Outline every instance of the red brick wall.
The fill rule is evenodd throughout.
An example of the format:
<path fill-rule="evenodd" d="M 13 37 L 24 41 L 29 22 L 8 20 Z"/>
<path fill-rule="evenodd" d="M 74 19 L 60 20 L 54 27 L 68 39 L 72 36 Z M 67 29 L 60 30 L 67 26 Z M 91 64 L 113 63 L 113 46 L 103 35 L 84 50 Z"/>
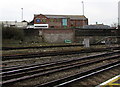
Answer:
<path fill-rule="evenodd" d="M 72 40 L 70 41 L 74 42 L 75 34 L 75 33 L 74 29 L 43 29 L 43 33 L 44 41 L 48 43 L 64 43 L 65 40 Z"/>
<path fill-rule="evenodd" d="M 65 33 L 63 34 L 73 33 L 75 31 L 72 29 L 50 29 L 52 30 L 48 29 L 43 29 L 44 34 L 45 33 L 52 34 L 58 34 Z"/>
<path fill-rule="evenodd" d="M 56 19 L 58 18 L 53 18 L 55 19 L 51 18 L 48 18 L 45 16 L 41 14 L 39 15 L 34 17 L 34 24 L 45 24 L 49 24 L 49 28 L 64 28 L 64 26 L 62 26 L 62 18 Z M 68 19 L 68 24 L 66 28 L 69 28 L 70 26 L 70 19 Z M 41 21 L 42 22 L 38 23 L 36 21 L 36 19 L 40 19 Z M 46 22 L 44 22 L 41 20 L 46 20 Z M 52 20 L 54 21 L 52 23 L 51 19 Z"/>
<path fill-rule="evenodd" d="M 52 27 L 57 28 L 61 28 L 61 19 L 56 19 L 50 18 L 48 23 L 50 28 L 54 28 Z M 51 22 L 51 20 L 52 20 L 52 21 Z"/>
<path fill-rule="evenodd" d="M 47 16 L 46 18 L 44 15 L 39 15 L 35 17 L 34 18 L 34 24 L 47 24 L 48 22 Z M 39 23 L 36 22 L 36 19 L 41 19 L 41 22 Z M 44 19 L 46 22 L 43 22 Z"/>
<path fill-rule="evenodd" d="M 84 25 L 88 25 L 88 24 L 87 20 L 82 21 L 84 20 L 72 20 L 71 19 L 70 24 L 71 22 L 70 27 L 82 27 L 83 25 L 83 21 L 84 23 Z"/>
<path fill-rule="evenodd" d="M 68 17 L 67 22 L 68 22 L 66 27 L 64 26 L 62 26 L 62 18 L 56 19 L 58 18 L 53 18 L 55 19 L 51 18 L 48 18 L 44 15 L 41 14 L 34 17 L 34 24 L 45 24 L 49 24 L 49 28 L 71 28 L 72 27 L 73 28 L 78 27 L 82 27 L 83 25 L 83 20 L 70 20 Z M 87 25 L 88 23 L 88 19 L 84 20 L 84 25 Z M 36 19 L 40 19 L 41 21 L 42 22 L 38 23 L 36 21 Z M 52 20 L 54 21 L 52 23 L 51 19 Z M 42 21 L 45 20 L 45 22 Z M 59 20 L 59 21 L 58 22 L 58 20 Z"/>

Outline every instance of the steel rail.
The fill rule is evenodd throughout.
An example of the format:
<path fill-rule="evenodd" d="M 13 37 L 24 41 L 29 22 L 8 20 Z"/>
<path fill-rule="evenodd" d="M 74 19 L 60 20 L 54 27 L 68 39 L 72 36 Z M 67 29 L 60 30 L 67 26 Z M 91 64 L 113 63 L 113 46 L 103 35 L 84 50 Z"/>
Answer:
<path fill-rule="evenodd" d="M 80 64 L 72 66 L 67 67 L 54 70 L 49 71 L 45 73 L 36 74 L 29 76 L 25 76 L 20 78 L 7 80 L 8 81 L 3 81 L 3 85 L 6 84 L 16 82 L 22 80 L 33 78 L 39 76 L 43 76 L 44 75 L 53 73 L 58 72 L 60 71 L 69 69 L 74 68 L 80 66 L 91 64 L 95 63 L 100 62 L 98 59 L 97 61 L 93 61 L 88 63 Z M 115 56 L 114 58 L 117 57 L 119 56 Z M 103 61 L 102 59 L 101 61 Z"/>
<path fill-rule="evenodd" d="M 76 47 L 83 46 L 83 44 L 74 44 L 76 45 L 72 44 L 68 44 L 70 45 L 58 45 L 44 46 L 36 46 L 32 47 L 34 46 L 28 47 L 2 47 L 2 50 L 12 50 L 25 49 L 33 49 L 46 48 L 51 48 L 64 47 Z M 93 45 L 105 45 L 102 43 L 98 43 L 100 44 L 90 44 Z"/>
<path fill-rule="evenodd" d="M 82 76 L 75 79 L 73 79 L 69 81 L 67 81 L 58 85 L 54 86 L 55 87 L 63 87 L 64 86 L 75 82 L 88 77 L 102 72 L 110 69 L 115 67 L 120 66 L 120 63 L 117 64 L 109 67 L 108 67 L 104 69 L 99 70 L 88 74 Z"/>
<path fill-rule="evenodd" d="M 13 55 L 9 56 L 2 56 L 2 60 L 5 61 L 3 60 L 17 59 L 30 58 L 40 57 L 51 56 L 63 55 L 67 55 L 70 54 L 68 55 L 74 54 L 87 53 L 95 52 L 99 52 L 108 51 L 112 49 L 115 50 L 119 50 L 120 48 L 120 47 L 114 47 L 110 48 L 106 48 L 92 49 L 85 49 L 77 51 L 68 51 L 60 52 L 62 51 L 58 52 L 59 51 L 53 52 L 46 52 L 34 53 L 30 54 L 32 53 L 26 54 Z"/>
<path fill-rule="evenodd" d="M 70 62 L 77 61 L 90 58 L 100 57 L 110 55 L 112 55 L 116 53 L 119 53 L 120 51 L 115 51 L 117 52 L 101 53 L 103 54 L 94 55 L 86 57 L 76 58 L 77 59 L 66 60 L 54 62 L 47 63 L 39 64 L 35 64 L 24 66 L 11 67 L 13 68 L 9 67 L 11 68 L 4 68 L 6 69 L 3 68 L 1 73 L 0 74 L 0 75 L 10 73 L 14 72 L 13 73 L 27 70 L 30 70 L 34 68 L 36 68 L 40 67 L 38 68 L 50 66 L 58 64 L 66 63 Z"/>
<path fill-rule="evenodd" d="M 65 87 L 65 85 L 69 84 L 75 81 L 85 78 L 94 74 L 96 74 L 109 69 L 117 66 L 120 66 L 120 61 L 112 63 L 110 63 L 97 67 L 93 69 L 87 70 L 74 75 L 69 76 L 61 79 L 59 79 L 49 82 L 42 84 L 34 86 L 36 87 Z"/>
<path fill-rule="evenodd" d="M 59 45 L 47 46 L 40 46 L 28 47 L 2 47 L 2 50 L 12 50 L 25 49 L 33 49 L 46 48 L 51 48 L 64 47 L 73 47 L 84 46 L 80 44 L 76 44 L 78 45 Z"/>
<path fill-rule="evenodd" d="M 42 72 L 44 72 L 52 70 L 66 67 L 73 66 L 84 64 L 87 64 L 87 62 L 82 62 L 84 63 L 75 63 L 63 65 L 57 66 L 51 68 L 45 69 L 39 69 L 34 71 L 20 72 L 19 72 L 15 74 L 10 75 L 12 74 L 10 74 L 6 76 L 1 77 L 4 79 L 5 77 L 8 81 L 8 79 L 12 79 L 13 77 L 17 78 L 27 74 L 31 75 L 29 74 L 34 74 Z M 116 55 L 118 56 L 113 56 L 109 58 L 110 57 L 102 59 L 98 59 L 97 61 L 93 60 L 95 61 L 91 61 L 89 62 L 90 64 L 98 61 L 98 62 L 103 61 L 110 59 L 116 58 L 120 57 L 120 55 Z M 71 68 L 72 68 L 73 67 L 71 67 Z"/>

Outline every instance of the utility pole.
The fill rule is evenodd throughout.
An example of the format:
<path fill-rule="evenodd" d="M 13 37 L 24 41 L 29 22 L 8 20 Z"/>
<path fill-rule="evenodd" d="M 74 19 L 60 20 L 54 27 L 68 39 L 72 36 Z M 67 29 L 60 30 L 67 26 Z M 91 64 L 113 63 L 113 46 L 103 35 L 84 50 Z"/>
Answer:
<path fill-rule="evenodd" d="M 82 4 L 83 16 L 84 17 L 84 2 L 82 0 Z M 84 18 L 83 19 L 83 27 L 84 25 Z"/>
<path fill-rule="evenodd" d="M 23 20 L 23 8 L 21 8 L 22 12 L 21 17 L 22 22 Z"/>
<path fill-rule="evenodd" d="M 84 2 L 82 0 L 82 4 L 83 12 L 83 17 L 84 15 Z"/>
<path fill-rule="evenodd" d="M 85 36 L 84 37 L 83 44 L 85 48 L 86 48 L 90 47 L 90 38 Z M 84 27 L 84 2 L 82 0 L 82 4 L 83 16 L 83 29 Z"/>
<path fill-rule="evenodd" d="M 120 20 L 118 16 L 118 30 L 120 25 L 119 23 L 119 19 Z"/>

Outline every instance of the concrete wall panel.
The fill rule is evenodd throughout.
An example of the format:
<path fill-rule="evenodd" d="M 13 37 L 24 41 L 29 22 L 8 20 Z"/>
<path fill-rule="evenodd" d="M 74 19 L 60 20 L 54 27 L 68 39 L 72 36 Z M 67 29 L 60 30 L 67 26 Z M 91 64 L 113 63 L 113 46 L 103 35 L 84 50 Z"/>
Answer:
<path fill-rule="evenodd" d="M 44 41 L 48 43 L 64 43 L 65 40 L 72 40 L 70 41 L 74 42 L 74 30 L 70 29 L 54 29 L 50 30 L 48 29 L 46 30 L 47 29 L 43 30 L 43 33 Z"/>

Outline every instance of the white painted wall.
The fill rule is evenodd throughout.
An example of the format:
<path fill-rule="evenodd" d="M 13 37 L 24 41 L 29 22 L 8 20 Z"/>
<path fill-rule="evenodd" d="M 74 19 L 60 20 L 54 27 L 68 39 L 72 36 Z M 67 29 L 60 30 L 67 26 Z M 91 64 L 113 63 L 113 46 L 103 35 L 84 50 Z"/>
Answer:
<path fill-rule="evenodd" d="M 0 24 L 3 24 L 4 27 L 8 27 L 13 26 L 20 28 L 26 28 L 27 26 L 27 22 L 23 22 L 11 21 L 0 21 Z"/>

